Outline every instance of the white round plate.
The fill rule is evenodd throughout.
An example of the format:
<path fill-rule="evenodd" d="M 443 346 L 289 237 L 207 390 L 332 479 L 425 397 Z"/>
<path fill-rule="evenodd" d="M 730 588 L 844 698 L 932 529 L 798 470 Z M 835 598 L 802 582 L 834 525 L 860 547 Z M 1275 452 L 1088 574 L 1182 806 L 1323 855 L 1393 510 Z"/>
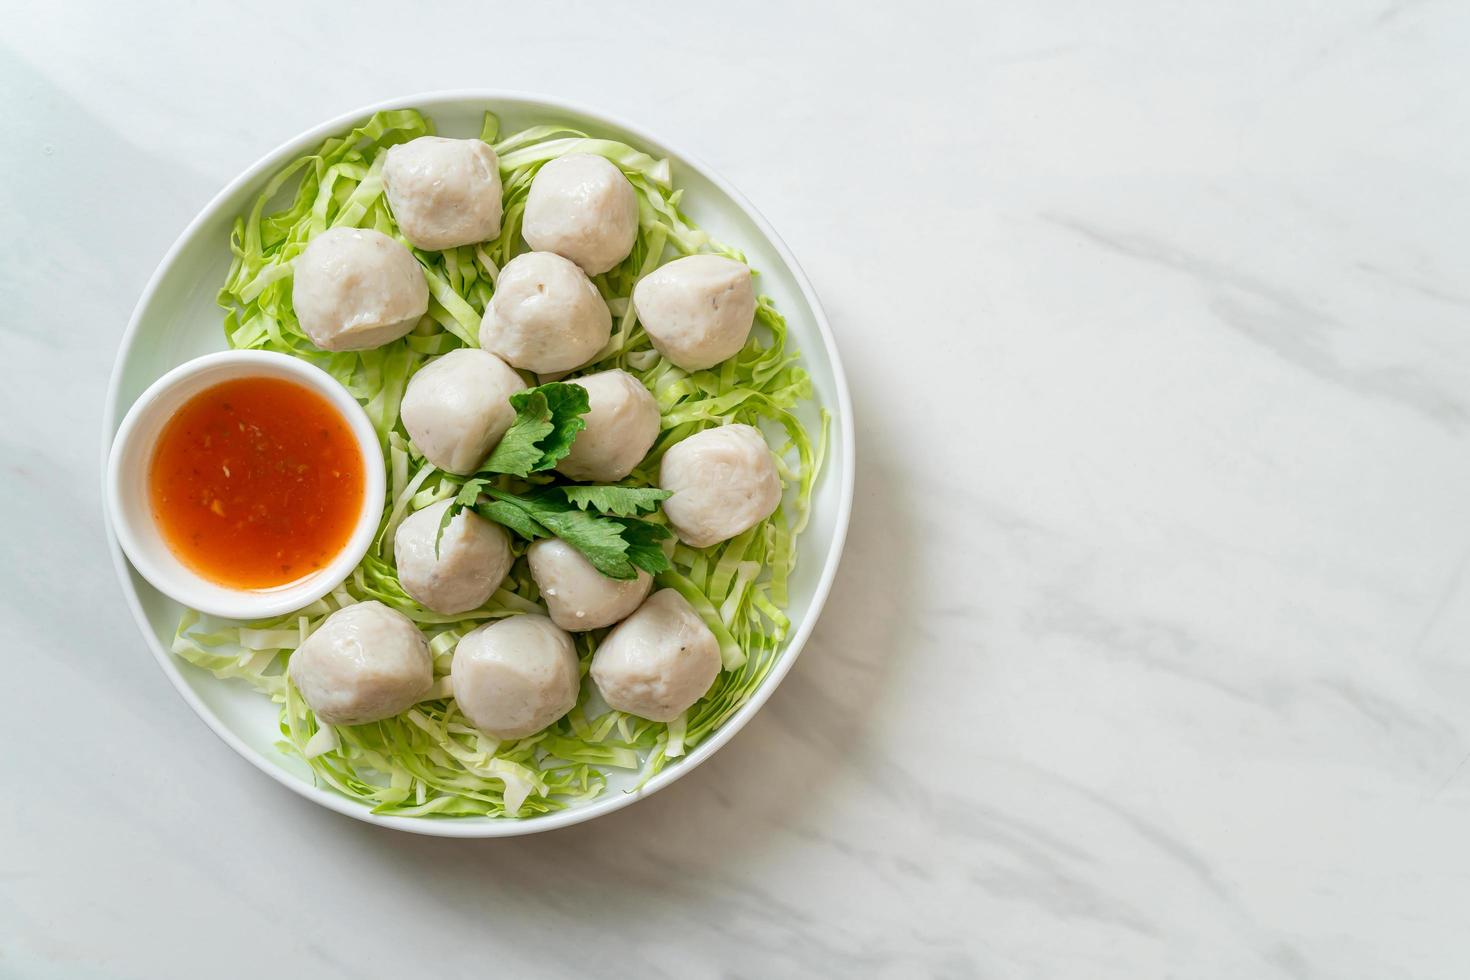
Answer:
<path fill-rule="evenodd" d="M 432 117 L 441 136 L 478 136 L 484 110 L 498 114 L 503 134 L 550 122 L 565 124 L 593 135 L 621 140 L 673 164 L 675 185 L 684 189 L 683 210 L 712 236 L 742 249 L 759 275 L 758 288 L 772 297 L 789 322 L 790 336 L 812 377 L 817 401 L 833 414 L 826 464 L 813 494 L 811 522 L 799 542 L 798 566 L 790 581 L 789 614 L 795 628 L 780 659 L 751 700 L 702 744 L 664 769 L 637 792 L 628 792 L 628 780 L 612 780 L 599 799 L 554 813 L 526 819 L 461 818 L 439 819 L 375 815 L 362 804 L 315 785 L 305 764 L 276 750 L 278 707 L 244 685 L 220 680 L 168 652 L 182 608 L 148 585 L 127 562 L 109 523 L 108 532 L 114 563 L 134 616 L 161 668 L 194 711 L 222 739 L 255 766 L 291 790 L 326 807 L 365 822 L 416 833 L 453 837 L 515 836 L 571 825 L 616 810 L 663 788 L 705 761 L 749 721 L 781 682 L 810 635 L 834 577 L 845 538 L 853 493 L 853 425 L 849 394 L 830 327 L 804 274 L 770 226 L 735 189 L 701 162 L 630 125 L 585 108 L 542 96 L 479 90 L 424 94 L 365 107 L 327 122 L 284 143 L 235 179 L 203 209 L 169 250 L 146 287 L 123 336 L 106 400 L 102 453 L 104 474 L 109 447 L 128 408 L 153 381 L 185 360 L 227 347 L 215 295 L 230 265 L 229 236 L 232 224 L 279 168 L 381 109 L 414 107 Z"/>

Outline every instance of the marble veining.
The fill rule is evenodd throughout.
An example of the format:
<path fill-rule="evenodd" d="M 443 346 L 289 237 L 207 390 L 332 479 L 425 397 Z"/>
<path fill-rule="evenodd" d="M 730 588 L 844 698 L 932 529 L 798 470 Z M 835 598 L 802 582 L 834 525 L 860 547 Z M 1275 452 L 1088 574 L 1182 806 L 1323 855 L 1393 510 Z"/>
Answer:
<path fill-rule="evenodd" d="M 1320 4 L 974 3 L 791 5 L 442 4 L 407 21 L 393 4 L 16 3 L 0 43 L 7 137 L 0 153 L 0 336 L 6 374 L 0 393 L 0 636 L 8 666 L 0 724 L 0 976 L 66 978 L 585 974 L 617 967 L 649 977 L 1460 978 L 1470 975 L 1470 531 L 1469 96 L 1470 6 L 1432 0 Z M 470 843 L 399 836 L 341 819 L 279 789 L 206 733 L 155 668 L 124 607 L 104 548 L 98 491 L 100 405 L 121 331 L 149 273 L 186 222 L 228 179 L 284 138 L 352 106 L 426 89 L 476 86 L 539 90 L 598 105 L 689 145 L 754 199 L 802 260 L 836 328 L 857 401 L 858 482 L 849 549 L 825 616 L 803 658 L 754 723 L 701 770 L 639 806 L 549 836 Z"/>

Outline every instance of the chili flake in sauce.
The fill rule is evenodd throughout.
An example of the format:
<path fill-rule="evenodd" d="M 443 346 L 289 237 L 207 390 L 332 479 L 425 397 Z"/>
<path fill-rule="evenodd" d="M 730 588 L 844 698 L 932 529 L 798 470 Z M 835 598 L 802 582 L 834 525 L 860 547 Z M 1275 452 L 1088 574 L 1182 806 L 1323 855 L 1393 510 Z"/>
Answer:
<path fill-rule="evenodd" d="M 200 575 L 227 587 L 251 589 L 271 588 L 299 580 L 329 563 L 348 543 L 362 508 L 365 480 L 360 448 L 347 422 L 325 398 L 297 383 L 259 376 L 222 382 L 190 398 L 163 427 L 148 473 L 153 516 L 173 554 Z"/>

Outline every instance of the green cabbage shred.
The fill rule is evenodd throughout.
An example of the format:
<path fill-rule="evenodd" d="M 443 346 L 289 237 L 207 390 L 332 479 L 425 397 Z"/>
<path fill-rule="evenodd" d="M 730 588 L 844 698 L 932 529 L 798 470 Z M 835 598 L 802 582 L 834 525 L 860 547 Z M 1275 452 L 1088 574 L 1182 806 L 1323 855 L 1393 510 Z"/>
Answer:
<path fill-rule="evenodd" d="M 184 612 L 172 648 L 175 655 L 222 678 L 241 681 L 280 705 L 280 749 L 303 759 L 319 782 L 384 814 L 429 817 L 532 817 L 594 798 L 606 789 L 606 772 L 620 769 L 639 774 L 639 785 L 705 739 L 746 702 L 775 665 L 788 635 L 787 588 L 829 429 L 825 410 L 815 438 L 793 412 L 812 397 L 811 381 L 788 344 L 785 321 L 768 298 L 760 297 L 752 339 L 737 356 L 710 370 L 685 373 L 654 352 L 629 301 L 634 284 L 668 257 L 710 251 L 744 260 L 742 253 L 713 241 L 681 212 L 668 161 L 563 127 L 539 126 L 499 138 L 499 121 L 487 112 L 481 135 L 500 157 L 504 207 L 502 232 L 494 241 L 437 252 L 413 251 L 428 277 L 431 299 L 427 315 L 406 338 L 367 352 L 327 353 L 314 347 L 297 324 L 290 302 L 292 262 L 313 235 L 333 226 L 372 227 L 405 243 L 388 209 L 381 174 L 387 147 L 435 132 L 431 121 L 414 109 L 384 111 L 277 172 L 231 233 L 232 266 L 219 296 L 228 346 L 286 352 L 324 368 L 363 404 L 378 433 L 390 484 L 377 537 L 359 567 L 328 596 L 289 615 L 244 626 Z M 429 358 L 478 341 L 478 325 L 500 267 L 524 249 L 519 233 L 529 186 L 541 164 L 570 152 L 598 153 L 619 166 L 637 191 L 640 231 L 630 257 L 593 281 L 615 313 L 612 339 L 589 371 L 620 367 L 638 377 L 657 398 L 663 429 L 647 459 L 618 489 L 566 487 L 567 507 L 597 507 L 625 519 L 656 508 L 658 462 L 669 446 L 704 428 L 740 421 L 785 434 L 776 448 L 790 493 L 772 518 L 729 541 L 703 550 L 678 545 L 656 585 L 676 589 L 689 600 L 720 641 L 724 669 L 704 698 L 673 723 L 654 723 L 605 708 L 585 672 L 604 630 L 575 635 L 584 678 L 579 702 L 569 715 L 532 737 L 502 743 L 473 729 L 448 695 L 448 668 L 457 639 L 483 622 L 545 609 L 523 560 L 481 609 L 453 616 L 435 614 L 408 597 L 394 575 L 393 533 L 408 513 L 458 494 L 464 481 L 436 470 L 412 447 L 397 418 L 407 380 Z M 391 719 L 361 726 L 320 726 L 285 674 L 289 655 L 329 614 L 348 604 L 377 599 L 413 619 L 429 638 L 436 680 L 430 699 Z M 496 476 L 494 486 L 505 494 L 545 493 L 548 475 L 532 472 L 524 479 Z"/>

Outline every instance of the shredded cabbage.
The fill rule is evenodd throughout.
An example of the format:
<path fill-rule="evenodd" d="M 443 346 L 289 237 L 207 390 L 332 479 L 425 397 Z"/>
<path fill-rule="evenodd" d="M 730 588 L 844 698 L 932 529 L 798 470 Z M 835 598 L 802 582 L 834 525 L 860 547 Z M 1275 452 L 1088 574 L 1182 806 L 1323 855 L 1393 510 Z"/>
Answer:
<path fill-rule="evenodd" d="M 229 346 L 287 352 L 324 368 L 364 405 L 381 439 L 389 481 L 379 533 L 360 566 L 329 596 L 283 617 L 245 625 L 210 620 L 191 610 L 182 617 L 172 649 L 181 658 L 226 679 L 243 681 L 280 705 L 280 749 L 303 759 L 319 782 L 382 813 L 430 817 L 531 817 L 596 797 L 606 789 L 606 771 L 622 768 L 647 779 L 706 738 L 750 698 L 777 661 L 792 624 L 782 610 L 829 428 L 825 410 L 815 439 L 793 412 L 812 397 L 810 381 L 788 344 L 785 321 L 766 296 L 757 303 L 758 328 L 743 351 L 714 369 L 688 374 L 657 355 L 638 323 L 629 298 L 635 283 L 671 254 L 713 251 L 743 260 L 741 253 L 711 240 L 682 214 L 669 165 L 629 146 L 560 127 L 535 127 L 499 139 L 499 120 L 487 112 L 481 137 L 495 147 L 501 163 L 505 205 L 502 232 L 495 241 L 438 252 L 413 251 L 430 283 L 430 310 L 408 337 L 368 352 L 325 353 L 314 347 L 298 325 L 290 304 L 291 264 L 313 234 L 334 226 L 372 227 L 405 243 L 389 212 L 380 175 L 387 147 L 435 132 L 432 122 L 414 109 L 384 111 L 280 170 L 234 227 L 230 242 L 234 261 L 219 297 Z M 409 513 L 455 494 L 457 486 L 414 451 L 397 418 L 407 380 L 428 358 L 477 341 L 478 324 L 500 268 L 523 248 L 519 232 L 530 181 L 544 162 L 572 152 L 599 153 L 620 167 L 635 188 L 640 208 L 639 236 L 628 260 L 593 280 L 617 317 L 613 336 L 591 371 L 621 366 L 656 394 L 663 429 L 650 455 L 626 483 L 654 487 L 660 458 L 669 446 L 704 428 L 731 422 L 759 424 L 777 436 L 781 471 L 790 491 L 773 517 L 731 540 L 707 549 L 675 548 L 672 569 L 657 580 L 685 595 L 720 641 L 723 670 L 706 696 L 672 724 L 655 723 L 607 709 L 585 673 L 605 629 L 576 636 L 584 680 L 578 704 L 567 716 L 535 736 L 502 743 L 479 732 L 461 715 L 445 680 L 457 639 L 484 621 L 545 609 L 524 561 L 517 561 L 503 585 L 480 610 L 453 616 L 437 615 L 408 597 L 396 578 L 392 554 L 394 530 Z M 284 667 L 292 652 L 332 611 L 365 600 L 378 600 L 412 618 L 428 637 L 437 680 L 427 699 L 395 718 L 359 726 L 321 726 L 289 680 Z"/>

